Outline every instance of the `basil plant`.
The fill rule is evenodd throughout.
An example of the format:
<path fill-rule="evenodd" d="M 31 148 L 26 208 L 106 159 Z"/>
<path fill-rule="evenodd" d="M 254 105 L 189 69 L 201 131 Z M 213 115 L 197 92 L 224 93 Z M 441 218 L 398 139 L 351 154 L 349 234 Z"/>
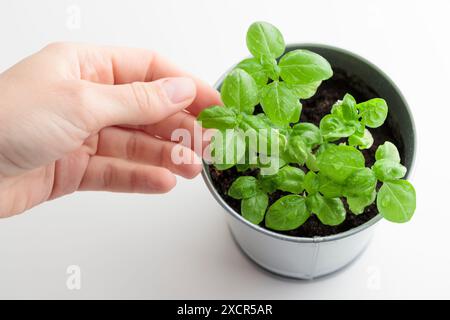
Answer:
<path fill-rule="evenodd" d="M 372 167 L 367 167 L 361 150 L 370 148 L 374 141 L 369 129 L 379 127 L 385 122 L 388 112 L 386 101 L 380 98 L 357 102 L 349 93 L 334 104 L 330 113 L 321 119 L 319 127 L 311 123 L 299 122 L 302 107 L 299 99 L 312 98 L 322 81 L 329 79 L 333 73 L 331 66 L 322 56 L 307 50 L 294 50 L 284 54 L 285 44 L 283 37 L 278 29 L 266 22 L 256 22 L 249 27 L 246 38 L 247 46 L 253 57 L 241 61 L 225 78 L 221 87 L 221 96 L 224 106 L 212 106 L 202 111 L 198 117 L 202 127 L 216 129 L 210 145 L 213 164 L 219 171 L 235 167 L 242 174 L 232 184 L 228 191 L 230 197 L 241 200 L 241 215 L 254 224 L 264 223 L 267 228 L 279 231 L 295 230 L 315 214 L 324 225 L 337 226 L 346 219 L 346 211 L 342 199 L 346 199 L 350 211 L 356 215 L 362 214 L 366 207 L 376 202 L 379 213 L 387 220 L 400 223 L 411 219 L 416 207 L 416 195 L 413 186 L 404 179 L 407 170 L 400 162 L 399 153 L 395 145 L 387 141 L 376 150 L 376 161 Z M 269 195 L 278 190 L 288 193 L 269 206 Z M 257 169 L 258 176 L 244 176 L 248 169 Z"/>

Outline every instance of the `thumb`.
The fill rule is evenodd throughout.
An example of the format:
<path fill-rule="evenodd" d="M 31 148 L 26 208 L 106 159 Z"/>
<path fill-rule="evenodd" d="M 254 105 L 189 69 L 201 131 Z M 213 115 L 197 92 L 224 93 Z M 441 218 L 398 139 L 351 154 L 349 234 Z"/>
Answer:
<path fill-rule="evenodd" d="M 196 86 L 192 79 L 186 77 L 163 78 L 152 82 L 136 82 L 128 84 L 114 85 L 108 85 L 92 83 L 89 96 L 91 97 L 86 103 L 90 114 L 95 118 L 93 130 L 99 130 L 103 127 L 122 124 L 137 125 L 156 123 L 173 114 L 189 106 L 195 98 L 196 94 Z"/>

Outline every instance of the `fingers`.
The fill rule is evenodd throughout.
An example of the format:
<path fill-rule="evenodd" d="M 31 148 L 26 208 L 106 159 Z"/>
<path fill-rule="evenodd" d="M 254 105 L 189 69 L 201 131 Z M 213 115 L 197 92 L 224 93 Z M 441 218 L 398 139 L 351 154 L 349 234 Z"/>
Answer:
<path fill-rule="evenodd" d="M 200 80 L 193 77 L 187 73 L 182 71 L 177 67 L 165 58 L 159 55 L 154 53 L 151 65 L 149 69 L 149 75 L 152 80 L 159 79 L 166 77 L 186 76 L 191 78 L 195 81 L 197 89 L 197 95 L 192 104 L 189 106 L 188 111 L 194 115 L 198 115 L 203 109 L 213 105 L 221 105 L 222 103 L 218 91 L 214 89 L 206 83 Z"/>
<path fill-rule="evenodd" d="M 198 123 L 195 117 L 188 113 L 184 112 L 177 112 L 177 113 L 167 118 L 160 122 L 154 124 L 138 126 L 125 126 L 125 127 L 143 131 L 151 135 L 160 137 L 167 140 L 178 142 L 180 142 L 185 146 L 194 150 L 197 154 L 201 155 L 204 149 L 209 143 L 208 141 L 203 141 L 203 134 L 204 130 Z"/>
<path fill-rule="evenodd" d="M 110 127 L 100 131 L 97 149 L 97 155 L 112 157 L 116 157 L 133 161 L 167 168 L 174 173 L 190 179 L 198 175 L 202 168 L 200 160 L 192 150 L 179 144 L 172 142 L 158 139 L 140 131 L 122 129 L 114 127 Z"/>
<path fill-rule="evenodd" d="M 197 91 L 197 95 L 187 110 L 195 115 L 208 106 L 221 104 L 220 95 L 216 90 L 203 81 L 182 70 L 165 58 L 154 52 L 144 49 L 112 47 L 99 47 L 87 45 L 76 45 L 78 53 L 78 58 L 80 62 L 80 71 L 81 79 L 109 84 L 125 84 L 135 82 L 144 82 L 153 81 L 169 77 L 188 77 L 194 81 Z M 55 47 L 62 47 L 60 44 Z M 67 46 L 74 46 L 72 43 Z"/>
<path fill-rule="evenodd" d="M 139 164 L 120 159 L 100 156 L 93 156 L 90 160 L 86 171 L 78 190 L 104 191 L 140 193 L 165 193 L 171 190 L 176 185 L 176 178 L 169 170 L 165 168 L 148 165 Z"/>
<path fill-rule="evenodd" d="M 135 125 L 156 123 L 185 108 L 191 104 L 196 94 L 196 87 L 192 80 L 188 78 L 166 78 L 155 81 L 146 83 L 142 82 L 135 82 L 130 84 L 118 85 L 108 85 L 89 83 L 83 83 L 83 87 L 80 94 L 79 103 L 82 107 L 84 119 L 87 123 L 91 130 L 95 131 L 107 126 L 122 124 L 130 124 Z"/>

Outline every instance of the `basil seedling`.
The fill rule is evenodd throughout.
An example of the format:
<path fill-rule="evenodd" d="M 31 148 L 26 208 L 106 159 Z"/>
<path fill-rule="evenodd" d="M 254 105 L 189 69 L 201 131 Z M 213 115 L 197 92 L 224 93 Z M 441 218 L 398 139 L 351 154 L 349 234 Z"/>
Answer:
<path fill-rule="evenodd" d="M 228 191 L 228 196 L 241 201 L 241 215 L 254 224 L 264 223 L 267 228 L 279 231 L 286 231 L 298 228 L 314 214 L 322 224 L 333 226 L 343 223 L 346 218 L 345 201 L 353 215 L 363 214 L 366 207 L 376 202 L 379 213 L 387 220 L 395 222 L 405 222 L 410 220 L 416 208 L 416 196 L 413 185 L 402 179 L 406 173 L 396 146 L 389 141 L 377 147 L 375 157 L 376 161 L 371 168 L 366 167 L 365 158 L 361 150 L 372 148 L 374 140 L 369 129 L 382 126 L 388 116 L 388 104 L 380 97 L 358 103 L 352 95 L 347 94 L 333 105 L 330 113 L 321 118 L 319 126 L 305 122 L 299 122 L 302 108 L 300 100 L 312 97 L 322 82 L 330 78 L 334 72 L 325 58 L 309 50 L 296 50 L 285 53 L 285 42 L 281 33 L 277 28 L 267 22 L 255 22 L 248 29 L 246 43 L 252 57 L 242 61 L 225 77 L 220 90 L 224 106 L 212 106 L 202 111 L 198 118 L 204 128 L 219 129 L 211 144 L 211 152 L 214 166 L 219 170 L 227 170 L 235 165 L 241 174 L 232 184 Z M 282 196 L 269 206 L 269 196 L 275 192 L 281 192 Z M 257 169 L 258 174 L 244 175 L 248 169 Z M 262 113 L 255 113 L 258 105 L 262 108 Z"/>

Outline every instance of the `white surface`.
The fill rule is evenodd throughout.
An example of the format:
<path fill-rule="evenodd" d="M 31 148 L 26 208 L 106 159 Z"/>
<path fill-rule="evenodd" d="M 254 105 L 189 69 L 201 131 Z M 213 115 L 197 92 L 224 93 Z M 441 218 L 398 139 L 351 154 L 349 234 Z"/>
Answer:
<path fill-rule="evenodd" d="M 450 218 L 448 207 L 450 173 L 448 169 L 449 106 L 450 42 L 448 37 L 450 5 L 448 1 L 272 1 L 76 1 L 31 1 L 3 1 L 0 5 L 0 71 L 52 41 L 60 40 L 146 47 L 156 49 L 190 71 L 212 83 L 231 65 L 247 54 L 244 39 L 247 26 L 255 20 L 267 20 L 279 26 L 288 42 L 321 42 L 346 48 L 367 58 L 384 70 L 403 91 L 413 111 L 418 132 L 418 155 L 412 180 L 417 189 L 418 207 L 412 222 L 402 225 L 381 223 L 368 250 L 351 266 L 335 275 L 311 282 L 288 280 L 273 276 L 255 266 L 235 246 L 224 223 L 224 217 L 200 177 L 192 181 L 179 180 L 179 185 L 171 194 L 161 196 L 124 195 L 101 193 L 78 193 L 40 206 L 23 215 L 0 221 L 0 298 L 277 298 L 298 299 L 331 298 L 450 298 L 450 253 L 448 249 Z M 68 290 L 66 269 L 70 264 L 81 267 L 81 290 Z M 78 30 L 67 25 L 68 10 L 72 4 L 81 10 L 81 24 Z"/>

